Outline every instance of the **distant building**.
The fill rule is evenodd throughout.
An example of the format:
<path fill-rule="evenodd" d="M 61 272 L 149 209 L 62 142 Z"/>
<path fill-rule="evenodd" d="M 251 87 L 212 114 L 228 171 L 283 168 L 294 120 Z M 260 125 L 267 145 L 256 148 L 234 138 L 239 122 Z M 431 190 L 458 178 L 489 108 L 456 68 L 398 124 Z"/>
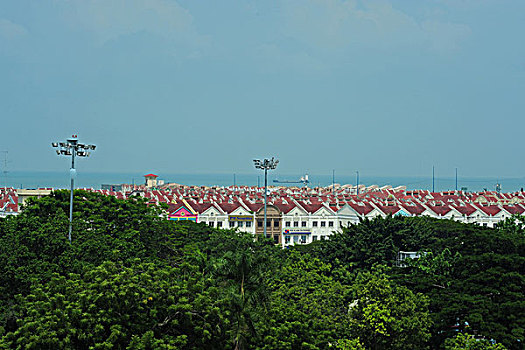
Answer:
<path fill-rule="evenodd" d="M 11 188 L 0 188 L 0 217 L 5 217 L 10 215 L 14 215 L 18 214 L 19 208 L 18 197 L 15 190 Z"/>
<path fill-rule="evenodd" d="M 422 254 L 424 255 L 427 253 L 403 251 L 399 251 L 396 258 L 396 266 L 401 267 L 406 267 L 406 260 L 409 259 L 416 259 L 420 258 Z"/>
<path fill-rule="evenodd" d="M 281 240 L 282 222 L 282 214 L 278 207 L 273 205 L 267 205 L 266 216 L 266 238 L 272 238 L 276 244 L 282 244 Z M 264 235 L 264 206 L 260 206 L 262 207 L 257 211 L 255 216 L 256 224 L 255 234 Z"/>
<path fill-rule="evenodd" d="M 28 198 L 33 197 L 41 198 L 41 197 L 50 195 L 53 189 L 51 188 L 41 188 L 37 189 L 17 189 L 16 191 L 18 198 L 18 203 L 19 205 L 23 205 Z"/>
<path fill-rule="evenodd" d="M 329 239 L 333 233 L 363 220 L 391 216 L 413 217 L 422 216 L 474 224 L 491 228 L 515 215 L 525 216 L 525 195 L 523 191 L 508 193 L 492 191 L 479 192 L 453 191 L 433 192 L 426 190 L 407 190 L 403 187 L 377 186 L 361 187 L 358 195 L 355 187 L 348 185 L 335 187 L 270 187 L 268 195 L 267 236 L 283 247 L 301 244 L 308 244 L 314 241 Z M 213 227 L 236 230 L 253 234 L 262 234 L 264 223 L 264 191 L 261 187 L 251 186 L 210 187 L 202 186 L 185 186 L 174 184 L 163 186 L 156 174 L 146 174 L 144 184 L 103 185 L 101 190 L 89 190 L 122 199 L 139 196 L 145 199 L 148 204 L 165 203 L 169 205 L 168 214 L 169 219 L 177 221 L 188 220 L 199 222 Z M 24 203 L 30 197 L 40 197 L 51 194 L 52 189 L 0 189 L 0 216 L 13 215 L 19 211 L 18 205 Z"/>
<path fill-rule="evenodd" d="M 169 211 L 169 220 L 178 221 L 192 221 L 197 222 L 198 217 L 198 213 L 186 202 L 187 201 L 183 199 L 176 203 L 170 204 Z"/>
<path fill-rule="evenodd" d="M 102 184 L 101 187 L 102 190 L 113 191 L 117 192 L 123 190 L 123 185 L 121 184 Z"/>
<path fill-rule="evenodd" d="M 157 181 L 158 175 L 152 174 L 146 174 L 148 175 L 144 175 L 145 179 L 145 184 L 147 188 L 152 188 L 157 187 Z"/>

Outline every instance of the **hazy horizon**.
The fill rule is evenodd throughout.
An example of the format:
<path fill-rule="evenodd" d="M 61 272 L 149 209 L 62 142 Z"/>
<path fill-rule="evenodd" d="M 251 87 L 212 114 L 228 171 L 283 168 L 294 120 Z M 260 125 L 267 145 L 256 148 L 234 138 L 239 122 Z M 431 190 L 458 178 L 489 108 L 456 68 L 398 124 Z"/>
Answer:
<path fill-rule="evenodd" d="M 239 186 L 264 186 L 264 173 L 259 173 L 235 173 L 235 178 L 233 173 L 214 174 L 210 173 L 197 174 L 157 173 L 160 179 L 166 182 L 173 182 L 185 185 L 206 186 L 231 186 L 235 182 Z M 37 172 L 33 171 L 14 171 L 7 174 L 7 186 L 18 188 L 35 188 L 42 187 L 69 188 L 69 169 L 64 169 L 60 171 Z M 102 184 L 118 184 L 127 183 L 144 184 L 144 174 L 137 172 L 100 172 L 78 171 L 75 183 L 76 188 L 89 187 L 99 189 Z M 503 192 L 513 192 L 525 187 L 525 177 L 520 178 L 470 177 L 458 176 L 458 189 L 465 187 L 470 191 L 495 190 L 496 183 L 501 184 Z M 359 183 L 366 186 L 377 185 L 381 187 L 386 185 L 397 186 L 405 186 L 409 189 L 432 189 L 432 177 L 398 176 L 373 176 L 360 173 Z M 287 181 L 298 181 L 303 174 L 284 174 L 277 171 L 268 172 L 268 185 L 273 186 L 281 185 L 286 186 L 302 186 L 302 184 L 282 183 L 276 183 L 272 180 Z M 309 174 L 310 183 L 308 187 L 327 186 L 332 185 L 332 174 Z M 435 177 L 435 191 L 446 191 L 455 189 L 455 177 Z M 356 185 L 356 174 L 341 174 L 335 173 L 335 183 L 342 185 L 347 184 Z M 0 187 L 6 186 L 6 179 L 3 175 L 0 180 Z"/>

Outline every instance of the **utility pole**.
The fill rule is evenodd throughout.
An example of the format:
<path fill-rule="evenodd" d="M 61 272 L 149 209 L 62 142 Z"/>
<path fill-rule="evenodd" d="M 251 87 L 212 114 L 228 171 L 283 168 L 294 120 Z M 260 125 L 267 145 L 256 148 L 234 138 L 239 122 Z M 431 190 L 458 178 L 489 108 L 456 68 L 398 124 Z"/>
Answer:
<path fill-rule="evenodd" d="M 457 193 L 458 187 L 458 169 L 456 166 L 455 171 L 455 190 Z"/>
<path fill-rule="evenodd" d="M 55 152 L 59 155 L 71 156 L 71 161 L 70 176 L 71 180 L 70 197 L 70 205 L 69 228 L 68 238 L 71 245 L 72 224 L 73 214 L 73 203 L 74 181 L 75 176 L 76 178 L 75 160 L 75 156 L 82 157 L 88 157 L 91 153 L 87 150 L 95 150 L 96 146 L 94 145 L 89 145 L 78 143 L 77 135 L 72 135 L 72 137 L 68 138 L 66 142 L 59 142 L 61 143 L 53 142 L 51 147 L 58 148 Z"/>
<path fill-rule="evenodd" d="M 335 193 L 335 168 L 332 172 L 332 193 Z"/>
<path fill-rule="evenodd" d="M 435 177 L 434 166 L 432 166 L 432 193 L 436 192 L 435 191 Z"/>
<path fill-rule="evenodd" d="M 359 194 L 359 171 L 356 171 L 356 181 L 357 193 L 357 197 Z"/>

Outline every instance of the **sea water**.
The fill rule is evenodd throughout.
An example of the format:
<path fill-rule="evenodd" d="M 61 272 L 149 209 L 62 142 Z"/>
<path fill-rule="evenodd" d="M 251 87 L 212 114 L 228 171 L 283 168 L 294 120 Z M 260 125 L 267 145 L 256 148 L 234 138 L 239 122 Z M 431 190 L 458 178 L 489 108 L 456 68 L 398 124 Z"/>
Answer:
<path fill-rule="evenodd" d="M 166 182 L 174 182 L 180 184 L 194 186 L 230 186 L 234 185 L 241 186 L 264 186 L 264 172 L 258 173 L 242 174 L 158 174 L 160 179 Z M 27 171 L 13 171 L 4 176 L 0 176 L 0 186 L 19 188 L 70 188 L 70 177 L 69 170 L 61 172 Z M 75 181 L 75 188 L 87 188 L 100 189 L 102 184 L 144 184 L 144 174 L 131 172 L 121 173 L 84 172 L 78 171 Z M 520 178 L 466 177 L 458 177 L 458 191 L 465 187 L 470 191 L 496 190 L 496 183 L 500 183 L 502 192 L 511 192 L 518 191 L 525 187 L 525 177 Z M 419 189 L 432 190 L 432 177 L 409 177 L 368 176 L 361 174 L 359 183 L 367 186 L 374 185 L 382 186 L 389 185 L 394 187 L 405 186 L 409 189 Z M 268 174 L 268 185 L 304 186 L 300 183 L 278 183 L 273 180 L 286 181 L 298 181 L 302 175 L 283 175 L 271 170 Z M 323 175 L 309 174 L 309 187 L 330 186 L 333 179 L 331 175 Z M 434 178 L 434 187 L 436 191 L 455 190 L 456 186 L 455 178 L 440 178 Z M 335 184 L 356 184 L 356 175 L 336 175 Z"/>

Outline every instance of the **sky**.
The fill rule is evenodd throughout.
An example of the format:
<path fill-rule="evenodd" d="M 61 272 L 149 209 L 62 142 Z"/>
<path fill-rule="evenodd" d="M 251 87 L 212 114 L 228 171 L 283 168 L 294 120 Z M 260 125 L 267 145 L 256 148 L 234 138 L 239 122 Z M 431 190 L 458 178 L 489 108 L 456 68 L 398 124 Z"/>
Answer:
<path fill-rule="evenodd" d="M 0 151 L 8 151 L 9 171 L 51 171 L 66 168 L 69 160 L 57 157 L 50 145 L 77 133 L 80 141 L 98 145 L 91 157 L 77 162 L 79 168 L 95 172 L 214 173 L 256 173 L 251 159 L 275 156 L 280 160 L 278 171 L 283 174 L 329 174 L 334 168 L 338 174 L 366 174 L 374 176 L 428 176 L 435 165 L 436 175 L 453 177 L 456 167 L 463 176 L 525 177 L 524 146 L 525 112 L 525 0 L 384 0 L 370 1 L 348 0 L 202 1 L 180 0 L 66 0 L 40 1 L 8 0 L 0 2 Z"/>

